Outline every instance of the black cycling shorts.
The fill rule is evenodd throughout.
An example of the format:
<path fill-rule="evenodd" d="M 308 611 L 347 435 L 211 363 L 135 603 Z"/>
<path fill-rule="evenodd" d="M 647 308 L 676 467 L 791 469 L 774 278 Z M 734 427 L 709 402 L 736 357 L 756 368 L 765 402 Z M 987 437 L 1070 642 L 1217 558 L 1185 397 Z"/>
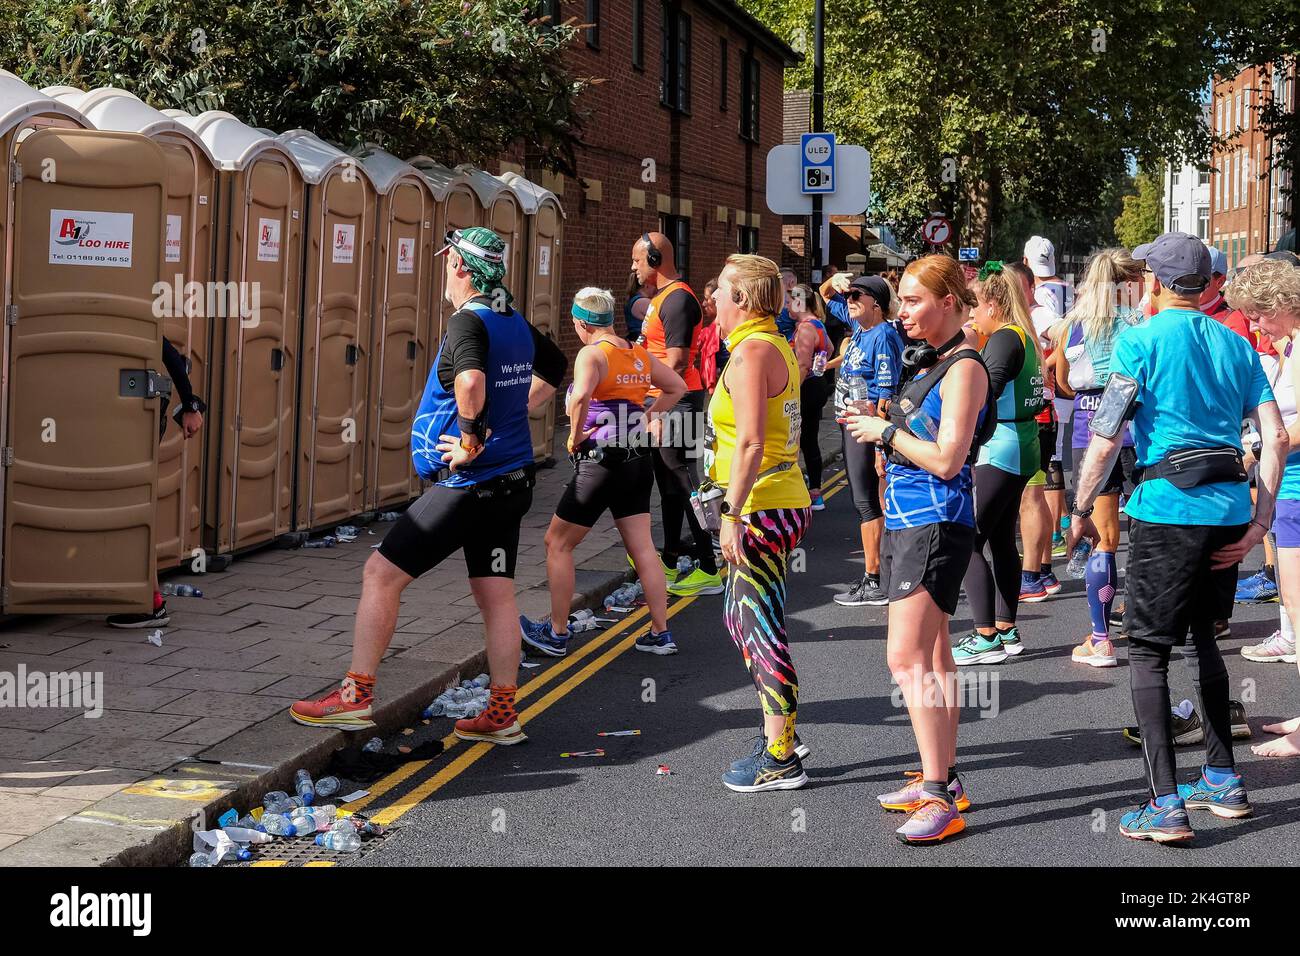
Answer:
<path fill-rule="evenodd" d="M 378 550 L 388 560 L 411 577 L 419 577 L 458 550 L 462 550 L 469 578 L 492 577 L 514 578 L 515 573 L 521 520 L 531 507 L 534 479 L 531 467 L 525 480 L 503 483 L 498 480 L 486 482 L 480 487 L 456 488 L 435 484 L 405 512 L 385 537 Z M 491 498 L 480 495 L 491 490 Z"/>
<path fill-rule="evenodd" d="M 1131 639 L 1157 644 L 1179 646 L 1184 644 L 1189 630 L 1200 629 L 1202 634 L 1211 632 L 1215 621 L 1228 619 L 1232 614 L 1239 564 L 1217 570 L 1211 568 L 1213 553 L 1242 538 L 1249 526 L 1197 526 L 1161 524 L 1131 519 L 1125 576 L 1127 597 L 1123 632 Z"/>
<path fill-rule="evenodd" d="M 1126 485 L 1130 491 L 1136 486 L 1133 479 L 1136 468 L 1136 452 L 1132 446 L 1121 447 L 1120 453 L 1104 486 L 1098 494 L 1100 496 L 1123 493 Z"/>
<path fill-rule="evenodd" d="M 963 580 L 974 550 L 975 528 L 951 522 L 942 522 L 911 528 L 885 531 L 881 557 L 881 585 L 892 602 L 906 597 L 922 586 L 942 611 L 951 616 L 957 609 Z"/>
<path fill-rule="evenodd" d="M 608 508 L 614 520 L 649 513 L 654 474 L 651 456 L 648 450 L 643 450 L 635 457 L 616 462 L 607 458 L 600 462 L 582 459 L 575 462 L 575 472 L 564 491 L 555 511 L 555 516 L 566 522 L 588 528 L 592 527 Z"/>

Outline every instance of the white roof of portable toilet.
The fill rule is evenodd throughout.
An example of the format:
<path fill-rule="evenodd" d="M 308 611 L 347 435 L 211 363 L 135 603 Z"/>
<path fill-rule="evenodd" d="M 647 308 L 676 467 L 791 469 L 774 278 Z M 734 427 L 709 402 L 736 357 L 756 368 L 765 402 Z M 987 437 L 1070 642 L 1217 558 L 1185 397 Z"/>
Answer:
<path fill-rule="evenodd" d="M 534 215 L 545 200 L 550 199 L 555 203 L 562 217 L 567 218 L 562 204 L 554 193 L 519 174 L 512 171 L 496 177 L 504 184 L 517 196 L 526 214 Z"/>
<path fill-rule="evenodd" d="M 448 169 L 429 157 L 421 155 L 409 159 L 408 163 L 420 171 L 430 186 L 438 203 L 444 201 L 453 186 L 460 183 L 473 186 L 459 170 Z"/>
<path fill-rule="evenodd" d="M 381 194 L 387 194 L 392 188 L 395 182 L 404 175 L 421 173 L 413 165 L 372 144 L 368 144 L 353 153 L 365 169 L 376 189 Z"/>
<path fill-rule="evenodd" d="M 296 129 L 280 134 L 277 138 L 297 160 L 306 181 L 317 186 L 336 167 L 348 164 L 363 174 L 368 182 L 373 182 L 369 173 L 357 157 L 348 154 L 323 140 L 308 130 Z"/>
<path fill-rule="evenodd" d="M 0 70 L 0 137 L 24 119 L 34 115 L 61 115 L 83 126 L 90 125 L 82 114 L 74 107 L 51 96 L 38 91 L 7 70 Z"/>
<path fill-rule="evenodd" d="M 198 134 L 207 147 L 220 169 L 227 171 L 241 170 L 260 153 L 272 148 L 285 150 L 284 144 L 252 127 L 225 111 L 207 111 L 195 117 L 186 114 L 174 115 L 175 119 Z M 290 158 L 301 174 L 301 168 L 291 153 Z M 168 111 L 170 115 L 180 111 Z"/>
<path fill-rule="evenodd" d="M 508 191 L 508 187 L 496 177 L 469 164 L 463 164 L 456 167 L 456 172 L 460 173 L 469 183 L 478 196 L 481 203 L 485 209 L 490 208 L 501 193 Z"/>
<path fill-rule="evenodd" d="M 134 132 L 150 137 L 161 133 L 170 132 L 183 136 L 195 144 L 215 166 L 217 161 L 206 143 L 194 130 L 174 116 L 170 116 L 150 106 L 128 91 L 105 86 L 87 92 L 75 91 L 70 86 L 46 90 L 62 89 L 58 97 L 83 113 L 96 130 Z"/>

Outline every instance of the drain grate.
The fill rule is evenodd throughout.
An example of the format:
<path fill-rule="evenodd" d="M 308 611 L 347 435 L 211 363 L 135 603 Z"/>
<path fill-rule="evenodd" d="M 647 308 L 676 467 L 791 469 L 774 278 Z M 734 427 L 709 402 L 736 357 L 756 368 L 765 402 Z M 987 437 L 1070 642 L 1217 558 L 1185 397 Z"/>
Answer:
<path fill-rule="evenodd" d="M 251 846 L 253 855 L 251 860 L 234 863 L 238 867 L 267 866 L 281 867 L 332 866 L 350 862 L 368 855 L 390 840 L 398 830 L 389 827 L 383 834 L 364 838 L 360 849 L 354 853 L 337 852 L 316 845 L 312 839 L 278 839 L 270 843 Z"/>

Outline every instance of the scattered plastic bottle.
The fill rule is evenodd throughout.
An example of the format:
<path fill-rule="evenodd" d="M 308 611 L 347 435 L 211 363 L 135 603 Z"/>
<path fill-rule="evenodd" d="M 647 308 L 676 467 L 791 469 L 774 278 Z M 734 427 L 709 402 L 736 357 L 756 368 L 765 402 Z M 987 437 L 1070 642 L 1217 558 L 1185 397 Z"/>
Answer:
<path fill-rule="evenodd" d="M 209 852 L 195 852 L 188 858 L 188 866 L 193 868 L 204 867 L 212 867 L 213 865 Z"/>
<path fill-rule="evenodd" d="M 638 585 L 626 584 L 618 588 L 604 599 L 604 606 L 607 611 L 617 607 L 627 608 L 635 606 L 636 600 L 641 592 Z"/>
<path fill-rule="evenodd" d="M 374 753 L 381 752 L 383 748 L 383 742 L 381 738 L 377 737 L 373 737 L 363 746 L 363 752 L 369 752 Z"/>
<path fill-rule="evenodd" d="M 268 812 L 263 814 L 258 828 L 264 832 L 275 836 L 294 837 L 298 836 L 298 830 L 289 817 L 277 812 Z"/>
<path fill-rule="evenodd" d="M 823 351 L 818 351 L 814 357 L 811 369 L 812 375 L 817 376 L 822 376 L 825 372 L 828 359 L 827 352 Z"/>
<path fill-rule="evenodd" d="M 314 549 L 321 548 L 332 548 L 336 545 L 337 539 L 333 536 L 327 535 L 317 540 L 308 540 L 301 546 L 304 548 Z"/>
<path fill-rule="evenodd" d="M 295 772 L 294 780 L 296 793 L 302 800 L 303 805 L 310 806 L 315 802 L 315 789 L 310 774 L 304 769 L 300 769 Z"/>
<path fill-rule="evenodd" d="M 272 805 L 289 799 L 287 792 L 281 791 L 272 791 L 265 794 L 263 800 L 263 808 L 269 811 L 276 812 L 271 810 Z"/>
<path fill-rule="evenodd" d="M 315 839 L 315 844 L 324 848 L 340 852 L 356 852 L 361 847 L 361 839 L 354 829 L 332 829 L 317 835 Z"/>
<path fill-rule="evenodd" d="M 304 835 L 314 832 L 322 832 L 328 829 L 334 822 L 337 809 L 332 805 L 324 805 L 319 807 L 303 808 L 294 811 L 290 818 L 300 835 Z"/>
<path fill-rule="evenodd" d="M 341 786 L 339 779 L 333 776 L 328 776 L 315 781 L 315 793 L 317 797 L 326 798 L 332 796 L 337 793 Z"/>
<path fill-rule="evenodd" d="M 1086 539 L 1082 539 L 1072 552 L 1066 570 L 1068 577 L 1075 579 L 1081 579 L 1085 577 L 1092 544 Z"/>
<path fill-rule="evenodd" d="M 257 819 L 255 819 L 251 813 L 239 818 L 236 822 L 235 826 L 246 829 L 253 830 L 257 830 L 259 824 Z"/>
<path fill-rule="evenodd" d="M 491 679 L 489 675 L 485 673 L 479 675 L 472 680 L 473 685 L 481 689 L 485 689 L 489 688 Z M 589 616 L 591 616 L 591 611 L 585 611 Z"/>
<path fill-rule="evenodd" d="M 402 514 L 401 512 L 391 511 L 378 514 L 377 520 L 381 522 L 390 522 L 398 520 Z"/>
<path fill-rule="evenodd" d="M 288 814 L 294 810 L 299 809 L 305 806 L 303 798 L 296 796 L 286 796 L 265 807 L 266 811 L 271 813 Z"/>
<path fill-rule="evenodd" d="M 359 532 L 357 527 L 348 525 L 338 526 L 335 530 L 334 535 L 338 541 L 346 541 L 353 540 L 358 536 Z"/>
<path fill-rule="evenodd" d="M 192 585 L 185 583 L 177 584 L 170 582 L 160 585 L 160 591 L 165 596 L 193 597 L 202 598 L 204 593 L 198 588 Z"/>
<path fill-rule="evenodd" d="M 236 858 L 240 861 L 246 861 L 251 860 L 253 855 L 251 849 L 246 846 L 240 846 L 236 853 Z"/>

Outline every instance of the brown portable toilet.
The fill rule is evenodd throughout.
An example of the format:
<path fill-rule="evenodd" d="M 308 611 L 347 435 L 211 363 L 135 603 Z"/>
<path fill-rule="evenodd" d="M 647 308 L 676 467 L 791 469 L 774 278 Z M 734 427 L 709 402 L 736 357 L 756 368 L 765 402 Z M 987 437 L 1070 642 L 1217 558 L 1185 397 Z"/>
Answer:
<path fill-rule="evenodd" d="M 560 266 L 563 225 L 565 217 L 562 206 L 554 193 L 511 171 L 499 177 L 517 198 L 527 218 L 526 287 L 520 298 L 521 308 L 530 322 L 553 341 L 559 332 L 559 323 L 568 321 L 567 304 L 561 301 L 561 273 Z M 532 415 L 531 426 L 535 457 L 540 460 L 551 455 L 555 430 L 556 404 L 552 402 Z"/>
<path fill-rule="evenodd" d="M 432 193 L 418 169 L 380 148 L 369 145 L 356 153 L 378 191 L 367 447 L 367 510 L 379 510 L 404 504 L 420 494 L 421 482 L 412 465 L 410 450 L 411 427 L 423 393 L 430 348 L 437 344 L 432 337 L 433 296 L 441 297 L 441 258 L 435 259 L 435 207 Z"/>
<path fill-rule="evenodd" d="M 302 290 L 304 183 L 301 169 L 285 145 L 222 111 L 209 111 L 194 117 L 175 111 L 164 111 L 198 134 L 218 164 L 219 213 L 214 294 L 205 305 L 214 325 L 210 363 L 211 396 L 207 448 L 205 539 L 210 559 L 270 542 L 293 530 L 293 463 L 297 421 L 296 392 Z"/>
<path fill-rule="evenodd" d="M 196 395 L 209 403 L 208 361 L 211 345 L 211 321 L 205 312 L 208 285 L 213 278 L 217 188 L 216 161 L 200 137 L 174 117 L 163 114 L 127 91 L 106 87 L 85 93 L 55 86 L 44 91 L 79 109 L 95 129 L 136 132 L 153 140 L 162 148 L 168 167 L 165 262 L 167 291 L 162 295 L 164 335 L 186 360 L 191 385 Z M 186 441 L 175 417 L 165 431 L 159 453 L 157 556 L 159 570 L 173 568 L 197 558 L 203 545 L 204 437 Z M 168 412 L 178 409 L 179 396 L 173 393 Z"/>
<path fill-rule="evenodd" d="M 7 168 L 0 222 L 4 248 L 3 547 L 1 604 L 6 613 L 101 613 L 145 610 L 153 605 L 159 406 L 165 383 L 161 352 L 162 326 L 155 310 L 155 287 L 163 275 L 166 163 L 160 148 L 142 135 L 93 131 L 76 109 L 35 91 L 10 73 L 0 73 L 0 138 Z"/>
<path fill-rule="evenodd" d="M 372 311 L 372 282 L 377 194 L 369 175 L 360 161 L 305 130 L 292 130 L 277 137 L 297 160 L 307 184 L 303 322 L 300 355 L 298 440 L 295 470 L 295 530 L 309 531 L 358 515 L 366 509 L 366 454 Z"/>
<path fill-rule="evenodd" d="M 518 196 L 501 179 L 473 166 L 461 165 L 456 168 L 476 192 L 482 211 L 480 224 L 492 229 L 505 241 L 507 272 L 505 282 L 521 311 L 525 296 L 527 269 L 527 222 Z"/>

